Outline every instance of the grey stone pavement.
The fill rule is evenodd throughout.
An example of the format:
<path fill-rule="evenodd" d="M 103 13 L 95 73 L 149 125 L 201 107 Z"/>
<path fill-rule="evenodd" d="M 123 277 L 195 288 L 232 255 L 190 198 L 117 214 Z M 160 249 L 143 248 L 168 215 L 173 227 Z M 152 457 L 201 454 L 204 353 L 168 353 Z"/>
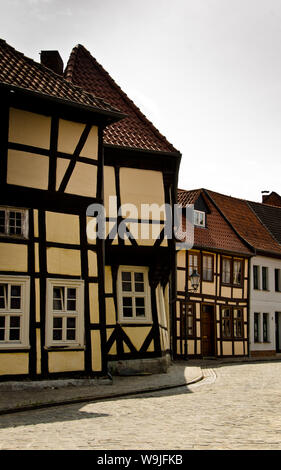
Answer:
<path fill-rule="evenodd" d="M 113 377 L 113 383 L 87 384 L 57 384 L 57 388 L 34 388 L 15 390 L 17 384 L 6 384 L 6 391 L 0 387 L 1 402 L 0 427 L 0 450 L 168 450 L 281 450 L 281 362 L 268 360 L 230 363 L 217 361 L 193 361 L 173 363 L 167 374 L 127 377 Z M 44 404 L 54 406 L 39 408 Z M 30 407 L 29 411 L 24 411 L 24 407 Z M 15 411 L 22 406 L 20 413 Z"/>
<path fill-rule="evenodd" d="M 113 376 L 111 381 L 109 378 L 72 380 L 28 381 L 21 382 L 17 381 L 4 382 L 0 383 L 0 415 L 10 412 L 33 409 L 47 406 L 74 403 L 78 403 L 84 401 L 96 401 L 100 399 L 119 397 L 130 394 L 141 393 L 148 391 L 167 389 L 179 386 L 191 384 L 203 378 L 203 374 L 199 364 L 191 365 L 184 361 L 180 361 L 172 363 L 166 373 L 125 376 Z"/>

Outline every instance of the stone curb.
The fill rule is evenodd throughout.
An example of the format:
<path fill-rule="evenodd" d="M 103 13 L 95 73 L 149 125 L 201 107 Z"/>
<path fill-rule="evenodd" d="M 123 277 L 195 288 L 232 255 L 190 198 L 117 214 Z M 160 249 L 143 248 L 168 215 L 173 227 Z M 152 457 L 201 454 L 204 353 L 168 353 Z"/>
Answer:
<path fill-rule="evenodd" d="M 72 398 L 67 400 L 56 401 L 30 404 L 26 405 L 20 405 L 13 408 L 4 408 L 0 410 L 0 415 L 13 414 L 19 412 L 29 411 L 34 410 L 53 407 L 58 406 L 74 404 L 78 403 L 95 402 L 103 400 L 107 400 L 129 396 L 160 391 L 163 391 L 186 386 L 191 385 L 200 381 L 204 379 L 204 375 L 201 370 L 201 374 L 193 379 L 187 382 L 171 385 L 150 387 L 136 390 L 130 390 L 122 392 L 118 392 L 109 394 L 89 396 L 85 397 Z"/>

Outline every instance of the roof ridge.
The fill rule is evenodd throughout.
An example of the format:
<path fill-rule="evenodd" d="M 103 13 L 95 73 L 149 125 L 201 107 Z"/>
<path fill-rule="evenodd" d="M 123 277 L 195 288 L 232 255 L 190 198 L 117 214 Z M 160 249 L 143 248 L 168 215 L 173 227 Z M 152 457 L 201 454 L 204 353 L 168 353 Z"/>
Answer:
<path fill-rule="evenodd" d="M 280 242 L 278 241 L 270 230 L 260 218 L 256 212 L 254 210 L 248 202 L 247 204 L 250 209 L 254 214 L 255 216 L 266 230 L 273 239 L 278 245 L 279 246 L 281 246 Z"/>
<path fill-rule="evenodd" d="M 138 117 L 144 124 L 148 125 L 152 133 L 158 138 L 166 145 L 169 147 L 172 152 L 180 153 L 168 140 L 154 125 L 133 101 L 128 96 L 111 76 L 97 60 L 96 58 L 92 56 L 88 49 L 84 46 L 78 43 L 72 50 L 67 64 L 65 70 L 65 74 L 68 80 L 72 80 L 74 65 L 77 59 L 77 55 L 80 49 L 84 54 L 86 54 L 91 63 L 93 63 L 103 75 L 111 86 L 117 91 L 119 95 L 126 103 L 130 107 L 131 107 Z"/>
<path fill-rule="evenodd" d="M 234 199 L 241 202 L 246 205 L 252 214 L 258 222 L 264 229 L 270 238 L 277 246 L 273 250 L 267 249 L 258 248 L 258 251 L 261 251 L 265 253 L 277 254 L 280 255 L 281 245 L 275 239 L 272 235 L 268 228 L 261 222 L 259 218 L 255 212 L 250 206 L 251 203 L 255 203 L 252 201 L 248 201 L 244 199 L 227 196 L 220 193 L 217 193 L 213 191 L 206 190 L 207 193 L 213 202 L 214 202 L 221 212 L 229 222 L 233 228 L 245 242 L 253 248 L 256 253 L 257 249 L 256 246 L 252 245 L 252 241 L 248 241 L 242 229 L 242 233 L 240 233 L 241 229 L 238 232 L 238 229 L 236 230 L 233 224 L 229 219 L 229 215 L 224 210 L 220 208 L 220 204 L 215 201 L 214 200 L 211 193 L 216 194 L 220 196 L 224 196 L 228 198 Z"/>

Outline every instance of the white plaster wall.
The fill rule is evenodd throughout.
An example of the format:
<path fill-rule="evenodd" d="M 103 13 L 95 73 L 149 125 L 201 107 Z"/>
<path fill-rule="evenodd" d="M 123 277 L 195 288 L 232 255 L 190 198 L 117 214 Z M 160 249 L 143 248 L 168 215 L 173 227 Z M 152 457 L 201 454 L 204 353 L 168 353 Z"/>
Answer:
<path fill-rule="evenodd" d="M 281 269 L 281 260 L 273 258 L 258 256 L 251 258 L 250 292 L 250 351 L 257 351 L 276 350 L 275 332 L 275 312 L 281 312 L 281 292 L 275 292 L 275 269 Z M 269 315 L 268 327 L 269 335 L 269 342 L 263 342 L 262 314 L 260 317 L 260 343 L 254 343 L 254 313 L 256 312 L 261 314 L 268 313 Z M 260 266 L 260 290 L 253 289 L 254 283 L 253 268 L 254 264 Z M 263 266 L 268 268 L 268 290 L 266 291 L 262 290 L 262 272 L 261 267 Z M 280 330 L 281 328 L 281 321 L 280 323 Z"/>

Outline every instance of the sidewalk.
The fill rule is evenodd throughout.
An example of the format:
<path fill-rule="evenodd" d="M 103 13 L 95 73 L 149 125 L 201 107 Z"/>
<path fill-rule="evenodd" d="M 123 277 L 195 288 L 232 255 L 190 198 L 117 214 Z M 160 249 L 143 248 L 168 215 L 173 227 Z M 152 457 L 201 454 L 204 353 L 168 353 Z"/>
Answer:
<path fill-rule="evenodd" d="M 170 366 L 167 373 L 146 375 L 130 376 L 113 376 L 111 380 L 107 378 L 72 380 L 63 380 L 12 382 L 12 381 L 0 383 L 0 415 L 20 411 L 25 411 L 38 408 L 90 401 L 95 401 L 160 390 L 172 388 L 179 386 L 186 386 L 202 379 L 203 375 L 200 365 L 190 365 L 190 362 L 178 361 Z"/>

